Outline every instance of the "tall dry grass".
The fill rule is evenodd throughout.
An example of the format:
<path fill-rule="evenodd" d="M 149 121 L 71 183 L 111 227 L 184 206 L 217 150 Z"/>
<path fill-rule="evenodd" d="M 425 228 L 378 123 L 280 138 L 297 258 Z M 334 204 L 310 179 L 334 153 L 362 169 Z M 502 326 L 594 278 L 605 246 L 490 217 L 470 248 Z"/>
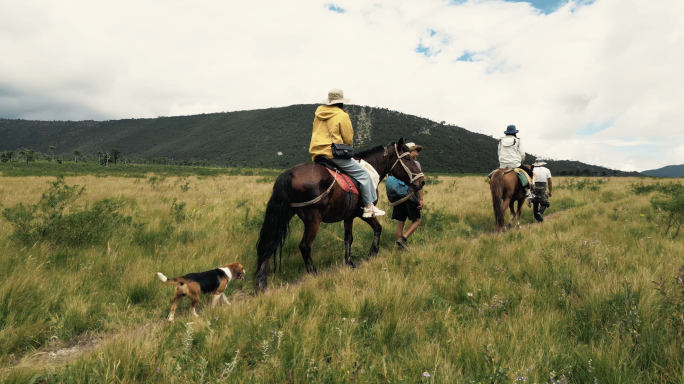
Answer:
<path fill-rule="evenodd" d="M 410 239 L 413 253 L 396 252 L 393 241 L 394 223 L 384 217 L 380 255 L 365 262 L 373 231 L 361 221 L 356 222 L 352 253 L 361 264 L 353 271 L 343 267 L 343 229 L 341 223 L 323 225 L 312 252 L 320 274 L 314 277 L 306 274 L 297 246 L 303 229 L 297 218 L 284 249 L 282 269 L 273 275 L 266 295 L 254 295 L 252 276 L 256 257 L 254 247 L 274 176 L 159 177 L 149 178 L 67 177 L 66 184 L 87 186 L 83 201 L 116 198 L 126 203 L 121 213 L 132 216 L 132 224 L 119 228 L 107 243 L 71 248 L 44 241 L 25 246 L 8 238 L 14 228 L 6 221 L 0 221 L 0 352 L 4 382 L 237 382 L 497 383 L 526 382 L 619 383 L 681 382 L 684 378 L 683 328 L 677 323 L 676 299 L 683 294 L 675 280 L 684 261 L 682 241 L 665 238 L 650 220 L 649 196 L 637 196 L 629 191 L 635 179 L 618 178 L 595 180 L 554 177 L 554 196 L 544 224 L 533 223 L 531 212 L 525 207 L 523 228 L 496 235 L 488 187 L 481 177 L 438 177 L 427 186 L 423 224 Z M 156 279 L 158 270 L 169 276 L 210 269 L 237 260 L 248 269 L 247 282 L 232 282 L 228 290 L 231 306 L 210 308 L 208 297 L 199 307 L 200 318 L 189 317 L 188 302 L 181 303 L 174 324 L 165 323 L 173 290 Z M 0 178 L 0 202 L 6 207 L 37 202 L 51 178 L 44 177 Z M 69 347 L 78 341 L 86 345 L 93 336 L 105 340 L 73 361 L 59 364 L 39 354 Z M 662 277 L 671 298 L 668 302 L 652 282 Z"/>

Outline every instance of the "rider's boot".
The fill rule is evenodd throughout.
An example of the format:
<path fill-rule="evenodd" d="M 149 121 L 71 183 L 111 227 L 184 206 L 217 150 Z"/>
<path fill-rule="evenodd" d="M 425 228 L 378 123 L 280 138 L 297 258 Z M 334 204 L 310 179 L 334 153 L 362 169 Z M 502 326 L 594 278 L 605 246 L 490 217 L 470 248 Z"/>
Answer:
<path fill-rule="evenodd" d="M 386 214 L 386 212 L 379 209 L 373 205 L 369 208 L 364 207 L 364 210 L 362 216 L 364 218 L 368 218 L 377 216 L 381 216 Z"/>

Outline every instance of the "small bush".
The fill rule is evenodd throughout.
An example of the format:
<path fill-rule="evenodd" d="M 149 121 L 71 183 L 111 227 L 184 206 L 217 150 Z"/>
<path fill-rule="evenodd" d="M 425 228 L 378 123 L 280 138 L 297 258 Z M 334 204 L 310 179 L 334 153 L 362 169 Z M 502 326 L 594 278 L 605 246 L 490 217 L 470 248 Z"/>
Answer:
<path fill-rule="evenodd" d="M 186 204 L 185 202 L 177 203 L 175 198 L 174 200 L 171 207 L 171 213 L 176 223 L 180 223 L 184 221 L 187 217 L 187 213 L 185 210 Z"/>
<path fill-rule="evenodd" d="M 666 283 L 663 280 L 662 275 L 659 281 L 653 281 L 657 289 L 661 294 L 665 302 L 662 311 L 665 312 L 668 324 L 672 334 L 679 341 L 684 335 L 684 266 L 679 268 L 679 274 L 675 278 L 671 288 L 668 288 Z"/>
<path fill-rule="evenodd" d="M 164 176 L 153 176 L 148 179 L 148 182 L 153 190 L 157 190 L 160 186 L 166 179 L 166 177 Z"/>
<path fill-rule="evenodd" d="M 643 195 L 648 194 L 654 191 L 659 187 L 660 187 L 660 183 L 657 183 L 646 185 L 642 182 L 638 184 L 635 183 L 631 184 L 631 190 L 634 194 L 639 195 Z"/>
<path fill-rule="evenodd" d="M 139 224 L 137 225 L 133 234 L 133 242 L 137 245 L 147 249 L 149 252 L 153 253 L 164 243 L 169 240 L 175 229 L 173 223 L 169 221 L 162 221 L 158 229 L 147 229 L 145 224 Z"/>
<path fill-rule="evenodd" d="M 684 223 L 684 186 L 676 183 L 672 183 L 667 185 L 659 185 L 659 190 L 660 194 L 652 197 L 650 201 L 655 213 L 653 219 L 655 223 L 663 232 L 663 236 L 668 236 L 673 239 L 678 236 Z"/>
<path fill-rule="evenodd" d="M 554 190 L 555 189 L 562 190 L 564 189 L 581 191 L 586 189 L 590 191 L 599 191 L 607 181 L 600 179 L 593 180 L 589 179 L 573 180 L 568 181 L 568 183 L 555 186 Z"/>
<path fill-rule="evenodd" d="M 92 206 L 87 204 L 80 210 L 71 206 L 86 188 L 66 185 L 62 177 L 58 177 L 56 181 L 48 183 L 52 186 L 43 194 L 39 202 L 32 206 L 26 206 L 20 203 L 11 208 L 5 208 L 2 213 L 3 217 L 14 226 L 14 232 L 10 237 L 22 243 L 27 244 L 42 240 L 73 246 L 86 245 L 104 242 L 110 238 L 115 228 L 131 222 L 131 217 L 122 215 L 117 211 L 124 205 L 119 200 L 107 199 L 95 202 Z M 71 213 L 65 214 L 67 207 Z"/>

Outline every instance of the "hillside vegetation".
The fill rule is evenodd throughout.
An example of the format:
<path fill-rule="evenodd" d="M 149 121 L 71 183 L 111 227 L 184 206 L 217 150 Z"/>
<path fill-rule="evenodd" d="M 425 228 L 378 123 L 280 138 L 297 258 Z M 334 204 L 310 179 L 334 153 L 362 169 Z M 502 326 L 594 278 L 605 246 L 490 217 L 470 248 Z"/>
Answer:
<path fill-rule="evenodd" d="M 120 149 L 125 161 L 139 161 L 145 159 L 163 158 L 179 161 L 207 160 L 214 164 L 235 167 L 255 167 L 285 169 L 310 160 L 308 149 L 316 104 L 256 110 L 183 116 L 101 121 L 37 121 L 0 119 L 0 152 L 25 148 L 48 154 L 52 145 L 56 154 L 63 157 L 72 157 L 75 151 L 96 158 L 99 151 L 107 152 L 114 148 Z M 402 137 L 420 144 L 426 149 L 421 156 L 421 164 L 432 172 L 455 173 L 487 173 L 498 167 L 497 140 L 492 137 L 472 132 L 460 127 L 382 108 L 346 105 L 355 129 L 355 147 L 366 148 L 395 141 Z M 592 176 L 623 174 L 603 167 L 589 165 L 575 161 L 550 161 L 548 166 L 555 175 L 566 174 Z M 536 159 L 531 154 L 525 161 L 530 164 Z"/>
<path fill-rule="evenodd" d="M 481 177 L 430 177 L 426 187 L 424 219 L 411 241 L 413 253 L 397 252 L 393 242 L 393 222 L 384 216 L 380 255 L 366 261 L 373 231 L 357 219 L 352 252 L 359 268 L 351 270 L 343 266 L 343 224 L 323 224 L 312 253 L 320 275 L 307 275 L 298 248 L 303 226 L 296 217 L 292 222 L 292 234 L 284 249 L 281 269 L 272 275 L 267 294 L 254 294 L 255 244 L 275 174 L 253 169 L 253 176 L 148 174 L 137 177 L 0 177 L 0 199 L 4 208 L 0 226 L 0 362 L 0 380 L 7 383 L 122 383 L 145 382 L 196 383 L 520 383 L 674 383 L 683 381 L 684 249 L 683 240 L 660 228 L 665 211 L 653 211 L 651 200 L 664 188 L 630 178 L 587 179 L 555 177 L 552 204 L 544 224 L 533 223 L 530 209 L 523 210 L 524 227 L 496 235 L 488 187 Z M 232 305 L 210 309 L 208 296 L 198 305 L 199 318 L 190 317 L 188 301 L 179 306 L 174 324 L 166 322 L 173 289 L 157 280 L 156 271 L 171 277 L 210 269 L 234 261 L 243 263 L 249 273 L 245 282 L 232 281 L 227 292 Z M 117 221 L 98 228 L 97 222 L 115 217 Z M 672 194 L 682 189 L 666 187 Z"/>

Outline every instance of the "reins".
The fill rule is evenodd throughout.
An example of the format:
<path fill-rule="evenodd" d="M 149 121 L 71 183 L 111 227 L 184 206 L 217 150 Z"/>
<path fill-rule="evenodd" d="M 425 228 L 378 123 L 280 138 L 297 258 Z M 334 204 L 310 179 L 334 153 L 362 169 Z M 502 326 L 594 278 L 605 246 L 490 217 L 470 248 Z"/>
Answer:
<path fill-rule="evenodd" d="M 387 159 L 387 163 L 388 167 L 387 176 L 389 176 L 394 167 L 399 163 L 401 164 L 410 179 L 410 184 L 412 185 L 414 181 L 421 177 L 425 177 L 423 173 L 413 174 L 410 170 L 402 160 L 405 156 L 410 156 L 410 152 L 406 152 L 401 155 L 398 154 L 397 143 L 394 144 L 395 152 L 397 155 L 397 159 L 393 165 L 389 168 L 389 155 L 387 149 L 390 147 L 386 148 L 385 156 Z M 393 207 L 403 203 L 409 199 L 414 195 L 416 191 L 414 190 L 406 196 L 394 202 L 388 202 L 388 206 Z"/>
<path fill-rule="evenodd" d="M 410 156 L 410 152 L 405 152 L 399 156 L 398 151 L 396 143 L 394 144 L 395 152 L 397 155 L 397 159 L 392 166 L 387 172 L 387 176 L 389 176 L 391 172 L 398 162 L 400 163 L 409 177 L 410 179 L 409 185 L 411 184 L 420 177 L 424 177 L 424 174 L 422 173 L 413 174 L 410 170 L 402 160 L 405 156 Z M 386 154 L 386 155 L 389 162 L 389 156 L 390 155 Z"/>
<path fill-rule="evenodd" d="M 300 203 L 291 203 L 290 206 L 294 208 L 298 207 L 302 207 L 317 203 L 318 202 L 323 198 L 328 195 L 336 183 L 337 179 L 337 175 L 340 173 L 339 170 L 336 170 L 336 174 L 334 178 L 333 182 L 329 188 L 322 194 L 316 198 L 312 200 L 306 202 Z"/>

